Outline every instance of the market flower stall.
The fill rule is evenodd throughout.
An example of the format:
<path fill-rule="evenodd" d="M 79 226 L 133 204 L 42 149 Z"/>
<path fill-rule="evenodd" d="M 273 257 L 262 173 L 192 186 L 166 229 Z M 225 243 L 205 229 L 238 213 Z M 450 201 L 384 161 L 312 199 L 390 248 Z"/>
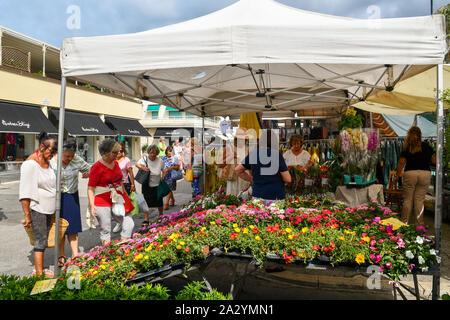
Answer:
<path fill-rule="evenodd" d="M 249 255 L 262 266 L 271 257 L 277 256 L 282 264 L 305 264 L 316 261 L 326 262 L 334 267 L 344 266 L 362 266 L 377 265 L 382 273 L 397 283 L 403 275 L 413 272 L 425 272 L 440 260 L 439 254 L 433 247 L 433 240 L 427 236 L 424 226 L 404 225 L 394 218 L 398 215 L 375 201 L 355 208 L 332 204 L 330 199 L 319 198 L 307 200 L 297 197 L 267 206 L 257 201 L 240 201 L 238 197 L 230 198 L 225 196 L 222 189 L 210 197 L 197 199 L 189 203 L 182 211 L 162 216 L 156 223 L 139 230 L 128 243 L 115 243 L 105 246 L 97 246 L 88 253 L 80 255 L 65 266 L 65 271 L 73 264 L 80 269 L 81 280 L 98 284 L 111 279 L 124 282 L 144 273 L 160 268 L 177 265 L 186 270 L 194 264 L 200 264 L 210 258 L 214 248 L 226 253 L 233 252 Z"/>

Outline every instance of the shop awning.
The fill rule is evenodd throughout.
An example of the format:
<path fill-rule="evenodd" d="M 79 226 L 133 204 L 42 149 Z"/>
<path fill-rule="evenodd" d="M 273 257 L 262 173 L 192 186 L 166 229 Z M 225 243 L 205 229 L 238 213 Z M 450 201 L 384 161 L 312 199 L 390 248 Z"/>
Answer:
<path fill-rule="evenodd" d="M 43 131 L 53 134 L 58 133 L 58 131 L 52 124 L 42 111 L 40 107 L 26 105 L 7 102 L 0 102 L 0 132 L 28 133 L 33 134 L 38 134 Z"/>
<path fill-rule="evenodd" d="M 81 113 L 70 111 L 65 111 L 65 128 L 70 136 L 115 136 L 115 133 L 104 123 L 102 121 L 98 115 Z M 57 122 L 59 119 L 59 109 L 53 109 L 49 112 L 56 118 Z"/>
<path fill-rule="evenodd" d="M 138 120 L 113 117 L 105 116 L 105 122 L 111 129 L 116 131 L 123 136 L 134 136 L 149 137 L 151 136 L 146 129 L 142 126 Z"/>

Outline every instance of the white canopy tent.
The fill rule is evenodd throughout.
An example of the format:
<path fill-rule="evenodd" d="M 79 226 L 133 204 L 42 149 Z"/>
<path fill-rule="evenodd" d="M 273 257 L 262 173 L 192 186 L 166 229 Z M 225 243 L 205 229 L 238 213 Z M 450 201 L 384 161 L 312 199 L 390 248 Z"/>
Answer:
<path fill-rule="evenodd" d="M 90 83 L 135 97 L 171 106 L 200 116 L 231 115 L 259 111 L 276 116 L 291 115 L 297 111 L 325 108 L 339 112 L 348 105 L 363 100 L 372 90 L 391 91 L 406 71 L 417 73 L 443 62 L 446 49 L 444 16 L 440 15 L 407 18 L 363 20 L 339 17 L 309 12 L 286 6 L 271 0 L 241 0 L 226 8 L 192 20 L 139 33 L 94 37 L 65 39 L 61 49 L 62 87 L 60 115 L 60 133 L 64 118 L 65 85 L 67 77 Z M 437 229 L 440 238 L 440 216 L 436 215 Z M 59 195 L 57 201 L 57 218 L 59 213 Z M 60 162 L 56 176 L 60 179 Z"/>

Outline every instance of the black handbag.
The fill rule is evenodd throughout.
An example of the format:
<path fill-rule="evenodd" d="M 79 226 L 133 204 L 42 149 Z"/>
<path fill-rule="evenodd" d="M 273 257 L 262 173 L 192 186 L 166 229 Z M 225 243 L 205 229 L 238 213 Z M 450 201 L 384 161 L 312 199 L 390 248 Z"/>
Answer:
<path fill-rule="evenodd" d="M 147 183 L 150 176 L 150 171 L 146 171 L 139 169 L 134 179 L 139 183 L 143 185 Z M 145 161 L 147 169 L 148 168 L 148 164 L 146 159 Z"/>

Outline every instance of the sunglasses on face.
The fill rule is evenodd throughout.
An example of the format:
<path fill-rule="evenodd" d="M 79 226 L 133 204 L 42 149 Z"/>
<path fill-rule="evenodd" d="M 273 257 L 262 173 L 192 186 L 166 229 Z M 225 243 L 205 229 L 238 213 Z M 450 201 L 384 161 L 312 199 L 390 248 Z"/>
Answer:
<path fill-rule="evenodd" d="M 45 148 L 45 150 L 50 149 L 50 154 L 53 155 L 57 153 L 58 152 L 56 144 L 52 149 L 51 146 L 44 144 Z"/>

